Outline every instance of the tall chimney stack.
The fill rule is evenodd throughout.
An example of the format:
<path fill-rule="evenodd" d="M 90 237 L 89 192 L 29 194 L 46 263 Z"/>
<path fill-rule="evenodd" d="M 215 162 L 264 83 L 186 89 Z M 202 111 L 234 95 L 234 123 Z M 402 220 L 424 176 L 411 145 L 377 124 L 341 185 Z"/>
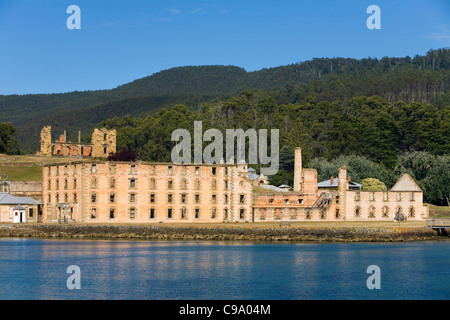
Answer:
<path fill-rule="evenodd" d="M 294 188 L 293 188 L 295 192 L 300 192 L 302 189 L 302 168 L 302 158 L 301 147 L 300 149 L 299 147 L 295 149 L 295 154 L 294 173 Z"/>
<path fill-rule="evenodd" d="M 347 167 L 344 166 L 339 168 L 338 181 L 338 192 L 339 200 L 337 200 L 336 206 L 336 210 L 338 210 L 336 213 L 336 218 L 341 218 L 346 219 L 345 211 L 346 203 L 346 193 L 348 189 L 349 182 L 347 176 Z"/>

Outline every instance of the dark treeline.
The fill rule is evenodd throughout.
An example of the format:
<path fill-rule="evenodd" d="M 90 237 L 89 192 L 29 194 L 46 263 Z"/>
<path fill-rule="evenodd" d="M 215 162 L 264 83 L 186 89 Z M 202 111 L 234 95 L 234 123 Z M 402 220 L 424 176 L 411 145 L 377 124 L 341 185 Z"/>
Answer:
<path fill-rule="evenodd" d="M 10 123 L 2 123 L 0 120 L 0 153 L 8 154 L 12 155 L 19 154 L 20 152 L 18 144 L 16 140 L 15 139 L 15 134 L 16 134 L 14 126 Z"/>

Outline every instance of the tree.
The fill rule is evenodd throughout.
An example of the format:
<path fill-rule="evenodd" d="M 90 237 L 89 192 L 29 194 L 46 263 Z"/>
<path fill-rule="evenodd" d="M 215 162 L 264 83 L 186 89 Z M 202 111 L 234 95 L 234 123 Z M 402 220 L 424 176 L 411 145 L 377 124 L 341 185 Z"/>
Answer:
<path fill-rule="evenodd" d="M 362 181 L 362 187 L 361 187 L 363 191 L 386 191 L 387 189 L 385 184 L 379 180 L 374 178 L 367 178 L 363 180 Z"/>
<path fill-rule="evenodd" d="M 110 161 L 130 162 L 134 162 L 137 160 L 137 156 L 135 152 L 132 150 L 126 149 L 122 149 L 117 153 L 110 155 L 107 160 Z"/>
<path fill-rule="evenodd" d="M 15 139 L 15 130 L 14 126 L 10 123 L 2 123 L 0 120 L 0 153 L 4 153 L 6 154 L 13 155 L 20 154 L 20 151 L 16 140 Z"/>
<path fill-rule="evenodd" d="M 428 174 L 422 182 L 425 189 L 424 195 L 427 201 L 433 203 L 441 205 L 445 205 L 450 206 L 450 155 L 436 157 L 433 167 L 428 170 Z"/>

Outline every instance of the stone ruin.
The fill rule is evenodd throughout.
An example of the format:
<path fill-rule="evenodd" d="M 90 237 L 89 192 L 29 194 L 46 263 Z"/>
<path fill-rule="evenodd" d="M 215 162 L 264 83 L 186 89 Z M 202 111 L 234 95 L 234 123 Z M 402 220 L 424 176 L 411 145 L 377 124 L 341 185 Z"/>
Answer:
<path fill-rule="evenodd" d="M 109 130 L 105 128 L 99 129 L 95 128 L 92 136 L 91 143 L 81 143 L 81 131 L 78 132 L 78 142 L 74 143 L 70 141 L 67 141 L 66 131 L 58 137 L 60 138 L 52 142 L 51 126 L 46 126 L 41 130 L 40 139 L 40 150 L 37 154 L 41 156 L 55 157 L 60 156 L 60 157 L 95 158 L 106 158 L 110 155 L 116 153 L 116 130 Z"/>

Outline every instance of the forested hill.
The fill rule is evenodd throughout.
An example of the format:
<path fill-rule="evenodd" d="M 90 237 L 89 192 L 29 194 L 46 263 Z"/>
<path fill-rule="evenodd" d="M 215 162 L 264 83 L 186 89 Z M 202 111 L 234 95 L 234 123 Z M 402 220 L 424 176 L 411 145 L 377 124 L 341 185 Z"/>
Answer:
<path fill-rule="evenodd" d="M 110 90 L 75 92 L 60 94 L 11 96 L 0 96 L 0 122 L 12 122 L 16 129 L 18 141 L 22 152 L 36 152 L 39 145 L 39 133 L 43 125 L 53 125 L 55 135 L 65 130 L 75 135 L 78 130 L 83 130 L 86 140 L 96 123 L 117 116 L 121 117 L 127 114 L 143 117 L 163 107 L 170 108 L 177 104 L 183 104 L 191 108 L 199 108 L 202 103 L 216 99 L 226 99 L 248 90 L 268 93 L 279 104 L 299 103 L 306 100 L 321 101 L 349 100 L 356 96 L 370 96 L 377 95 L 392 103 L 397 101 L 431 103 L 440 108 L 450 104 L 450 49 L 440 49 L 428 52 L 425 56 L 375 59 L 322 58 L 290 65 L 250 72 L 238 67 L 230 66 L 191 66 L 168 69 Z"/>

